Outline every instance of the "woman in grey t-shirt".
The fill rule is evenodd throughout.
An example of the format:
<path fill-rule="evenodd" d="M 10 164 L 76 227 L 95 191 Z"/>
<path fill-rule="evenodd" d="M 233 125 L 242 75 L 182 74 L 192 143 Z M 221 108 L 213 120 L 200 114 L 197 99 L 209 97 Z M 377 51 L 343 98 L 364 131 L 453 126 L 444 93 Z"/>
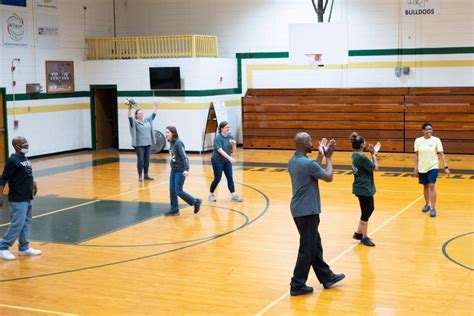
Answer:
<path fill-rule="evenodd" d="M 231 201 L 243 202 L 243 199 L 235 193 L 235 189 L 232 170 L 232 164 L 236 160 L 231 156 L 232 152 L 236 150 L 236 143 L 231 134 L 230 133 L 230 124 L 226 121 L 221 121 L 218 127 L 218 132 L 214 140 L 214 148 L 211 160 L 214 174 L 214 179 L 210 187 L 209 201 L 214 202 L 216 201 L 214 193 L 222 177 L 222 173 L 226 174 L 228 188 L 232 195 Z"/>
<path fill-rule="evenodd" d="M 140 182 L 144 180 L 153 180 L 148 173 L 151 149 L 151 145 L 155 143 L 153 128 L 153 120 L 155 119 L 158 106 L 158 101 L 153 103 L 154 110 L 152 114 L 145 118 L 142 109 L 136 109 L 134 114 L 132 117 L 132 107 L 129 105 L 128 115 L 130 126 L 130 130 L 132 141 L 132 145 L 135 149 L 137 156 L 137 169 Z"/>

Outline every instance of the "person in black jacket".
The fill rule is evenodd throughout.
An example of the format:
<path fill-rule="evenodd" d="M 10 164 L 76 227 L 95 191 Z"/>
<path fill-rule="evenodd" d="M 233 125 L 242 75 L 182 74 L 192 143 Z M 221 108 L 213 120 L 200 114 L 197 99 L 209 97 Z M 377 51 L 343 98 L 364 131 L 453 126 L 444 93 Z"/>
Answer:
<path fill-rule="evenodd" d="M 168 216 L 176 216 L 180 215 L 178 201 L 178 196 L 182 199 L 189 205 L 194 207 L 194 213 L 199 213 L 202 199 L 196 198 L 187 193 L 183 189 L 185 179 L 189 174 L 189 160 L 186 154 L 184 145 L 179 138 L 176 128 L 177 127 L 171 126 L 166 127 L 165 136 L 170 143 L 169 153 L 170 153 L 171 162 L 170 185 L 169 183 L 170 191 L 170 195 L 171 209 L 163 215 Z"/>
<path fill-rule="evenodd" d="M 15 256 L 11 253 L 9 249 L 18 238 L 19 242 L 19 256 L 34 256 L 41 255 L 42 251 L 29 247 L 29 227 L 32 221 L 32 203 L 33 197 L 37 192 L 37 186 L 34 181 L 31 163 L 26 156 L 29 150 L 29 143 L 24 137 L 18 136 L 11 141 L 16 153 L 11 155 L 5 165 L 3 173 L 0 179 L 0 207 L 3 207 L 3 192 L 6 182 L 9 186 L 9 191 L 8 198 L 11 210 L 11 222 L 0 243 L 0 258 L 6 260 L 14 260 Z"/>

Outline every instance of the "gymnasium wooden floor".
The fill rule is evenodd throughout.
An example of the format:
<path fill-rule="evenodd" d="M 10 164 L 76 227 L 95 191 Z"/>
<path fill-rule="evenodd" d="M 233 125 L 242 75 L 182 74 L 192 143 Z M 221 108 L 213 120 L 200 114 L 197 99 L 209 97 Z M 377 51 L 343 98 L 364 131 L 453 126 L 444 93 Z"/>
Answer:
<path fill-rule="evenodd" d="M 316 289 L 312 295 L 289 297 L 289 282 L 297 253 L 298 235 L 289 211 L 291 188 L 286 166 L 292 151 L 238 150 L 234 170 L 237 191 L 245 198 L 243 203 L 231 202 L 224 179 L 219 186 L 216 204 L 206 201 L 212 175 L 209 155 L 191 155 L 191 174 L 185 186 L 187 192 L 205 199 L 201 212 L 194 216 L 191 207 L 182 205 L 181 216 L 169 218 L 162 216 L 169 206 L 167 154 L 155 155 L 150 169 L 155 181 L 138 183 L 135 169 L 134 153 L 86 152 L 32 160 L 40 194 L 34 202 L 34 219 L 31 232 L 32 246 L 44 251 L 41 257 L 21 257 L 14 261 L 0 261 L 0 315 L 77 314 L 234 315 L 473 315 L 474 221 L 474 155 L 447 155 L 454 176 L 438 178 L 438 215 L 435 219 L 420 211 L 423 205 L 422 188 L 411 176 L 413 156 L 406 154 L 380 154 L 381 171 L 376 174 L 376 209 L 370 221 L 369 232 L 377 246 L 373 248 L 362 247 L 351 237 L 359 218 L 358 202 L 351 194 L 350 152 L 336 152 L 334 160 L 336 171 L 333 183 L 321 183 L 323 211 L 320 228 L 326 260 L 337 273 L 344 272 L 347 278 L 333 289 L 323 290 L 311 272 L 308 284 Z M 9 219 L 7 205 L 0 214 L 0 233 L 4 233 Z"/>

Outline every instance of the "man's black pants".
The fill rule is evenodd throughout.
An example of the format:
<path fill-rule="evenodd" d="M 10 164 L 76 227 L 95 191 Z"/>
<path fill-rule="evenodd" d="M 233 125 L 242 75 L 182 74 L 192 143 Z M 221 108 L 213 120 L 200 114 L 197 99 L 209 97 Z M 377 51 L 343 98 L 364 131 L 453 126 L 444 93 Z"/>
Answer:
<path fill-rule="evenodd" d="M 323 252 L 320 235 L 318 229 L 320 220 L 319 215 L 307 215 L 309 216 L 295 217 L 294 220 L 300 235 L 300 243 L 297 261 L 294 270 L 292 279 L 290 284 L 292 288 L 298 288 L 304 286 L 307 280 L 310 268 L 312 266 L 320 283 L 323 283 L 329 280 L 333 274 L 328 264 L 323 259 Z"/>

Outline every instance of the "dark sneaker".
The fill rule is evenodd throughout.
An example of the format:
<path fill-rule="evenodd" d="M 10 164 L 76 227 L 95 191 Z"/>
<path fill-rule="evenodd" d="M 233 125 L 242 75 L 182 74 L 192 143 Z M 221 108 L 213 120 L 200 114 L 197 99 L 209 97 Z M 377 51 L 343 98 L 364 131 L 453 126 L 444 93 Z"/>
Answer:
<path fill-rule="evenodd" d="M 323 285 L 324 289 L 328 289 L 332 287 L 333 285 L 342 280 L 345 278 L 345 275 L 341 273 L 342 274 L 333 274 L 330 279 L 326 282 L 323 283 Z"/>
<path fill-rule="evenodd" d="M 194 205 L 194 213 L 197 214 L 200 210 L 201 205 L 202 203 L 202 199 L 199 199 L 199 197 Z"/>
<path fill-rule="evenodd" d="M 364 245 L 370 247 L 374 247 L 375 245 L 370 238 L 366 237 L 365 237 L 363 238 L 362 238 L 360 242 Z"/>
<path fill-rule="evenodd" d="M 430 213 L 430 217 L 436 217 L 436 212 L 435 208 L 431 208 Z"/>
<path fill-rule="evenodd" d="M 308 294 L 313 292 L 313 288 L 308 286 L 301 286 L 303 287 L 295 288 L 291 288 L 290 291 L 291 296 L 296 296 L 301 295 Z"/>
<path fill-rule="evenodd" d="M 180 212 L 178 211 L 169 211 L 165 213 L 164 212 L 164 216 L 179 216 L 180 214 Z"/>
<path fill-rule="evenodd" d="M 154 180 L 154 178 L 149 176 L 150 175 L 145 175 L 144 178 L 144 180 L 150 180 L 150 181 Z"/>
<path fill-rule="evenodd" d="M 363 234 L 361 233 L 354 232 L 353 236 L 351 237 L 356 240 L 361 240 L 363 238 Z"/>
<path fill-rule="evenodd" d="M 429 204 L 424 204 L 426 205 L 422 208 L 422 212 L 425 212 L 430 211 L 431 208 Z"/>

